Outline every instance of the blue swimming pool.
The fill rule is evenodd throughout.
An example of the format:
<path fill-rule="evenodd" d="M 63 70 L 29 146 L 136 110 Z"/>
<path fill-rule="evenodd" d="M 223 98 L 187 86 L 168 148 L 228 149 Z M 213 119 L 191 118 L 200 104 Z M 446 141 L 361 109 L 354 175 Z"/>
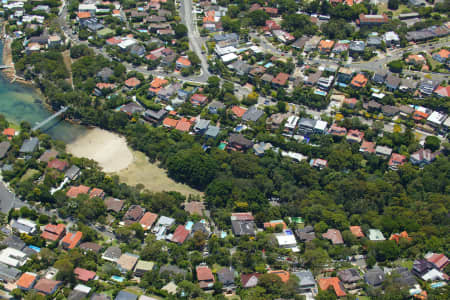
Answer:
<path fill-rule="evenodd" d="M 185 226 L 185 227 L 187 230 L 191 230 L 193 225 L 195 224 L 191 221 L 188 221 Z"/>
<path fill-rule="evenodd" d="M 326 92 L 319 90 L 315 90 L 314 93 L 315 94 L 322 96 L 326 96 L 328 94 Z"/>
<path fill-rule="evenodd" d="M 118 282 L 122 283 L 125 279 L 125 278 L 120 276 L 114 275 L 110 277 L 112 278 L 111 279 Z"/>

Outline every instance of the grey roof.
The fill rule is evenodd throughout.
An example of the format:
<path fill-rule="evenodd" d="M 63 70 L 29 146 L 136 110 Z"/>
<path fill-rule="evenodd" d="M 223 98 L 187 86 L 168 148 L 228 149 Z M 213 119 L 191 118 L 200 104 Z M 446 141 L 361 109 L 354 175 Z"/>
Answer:
<path fill-rule="evenodd" d="M 13 219 L 11 223 L 11 227 L 14 229 L 18 230 L 20 232 L 24 232 L 29 233 L 31 232 L 33 228 L 24 224 L 17 222 L 17 220 Z"/>
<path fill-rule="evenodd" d="M 386 79 L 386 85 L 389 85 L 390 87 L 397 88 L 399 85 L 401 81 L 401 79 L 400 78 L 396 76 L 391 73 L 389 73 Z"/>
<path fill-rule="evenodd" d="M 80 170 L 80 168 L 75 165 L 72 165 L 65 173 L 65 177 L 67 177 L 72 180 L 73 179 L 79 174 Z"/>
<path fill-rule="evenodd" d="M 224 109 L 226 107 L 224 103 L 214 100 L 215 101 L 212 101 L 209 105 L 209 107 L 217 110 L 222 109 Z"/>
<path fill-rule="evenodd" d="M 234 280 L 235 270 L 231 267 L 229 268 L 223 268 L 217 272 L 219 282 L 220 282 L 225 286 L 234 284 Z"/>
<path fill-rule="evenodd" d="M 102 256 L 105 257 L 112 259 L 119 259 L 122 254 L 121 250 L 119 247 L 111 246 L 106 249 Z"/>
<path fill-rule="evenodd" d="M 314 128 L 316 123 L 316 120 L 311 119 L 307 118 L 301 118 L 298 123 L 298 127 L 303 127 Z"/>
<path fill-rule="evenodd" d="M 87 294 L 81 291 L 72 290 L 69 295 L 68 298 L 68 300 L 82 300 L 86 298 Z"/>
<path fill-rule="evenodd" d="M 295 274 L 299 279 L 299 287 L 306 287 L 314 285 L 316 284 L 313 274 L 308 270 L 304 270 L 306 271 L 293 272 L 294 276 Z"/>
<path fill-rule="evenodd" d="M 292 47 L 297 49 L 301 49 L 305 46 L 306 42 L 312 37 L 306 36 L 302 36 L 302 37 L 296 40 L 292 45 Z"/>
<path fill-rule="evenodd" d="M 193 233 L 200 231 L 207 235 L 209 235 L 209 232 L 206 226 L 203 222 L 197 222 L 192 226 L 191 231 Z"/>
<path fill-rule="evenodd" d="M 99 294 L 95 293 L 91 296 L 90 300 L 110 300 L 111 298 L 110 296 L 103 294 Z"/>
<path fill-rule="evenodd" d="M 150 118 L 158 120 L 161 120 L 167 113 L 168 112 L 164 109 L 160 109 L 159 111 L 152 110 L 148 109 L 150 110 L 145 110 L 144 115 L 145 118 Z"/>
<path fill-rule="evenodd" d="M 217 42 L 228 40 L 238 40 L 239 38 L 239 36 L 235 33 L 228 33 L 224 34 L 218 34 L 213 37 L 214 41 Z"/>
<path fill-rule="evenodd" d="M 379 286 L 385 279 L 385 275 L 383 271 L 379 268 L 376 268 L 369 270 L 365 273 L 364 278 L 365 282 L 370 285 L 375 286 Z"/>
<path fill-rule="evenodd" d="M 380 37 L 379 37 L 372 36 L 367 39 L 367 45 L 370 46 L 376 46 L 381 45 L 382 40 L 381 39 Z"/>
<path fill-rule="evenodd" d="M 22 250 L 25 248 L 26 244 L 26 243 L 21 240 L 18 236 L 14 235 L 10 235 L 2 241 L 1 240 L 1 244 L 18 250 Z"/>
<path fill-rule="evenodd" d="M 115 298 L 115 300 L 137 300 L 138 296 L 129 292 L 125 291 L 120 291 Z"/>
<path fill-rule="evenodd" d="M 156 225 L 157 226 L 171 226 L 174 222 L 175 224 L 175 219 L 169 217 L 163 216 L 161 216 L 158 221 Z"/>
<path fill-rule="evenodd" d="M 309 242 L 315 239 L 315 234 L 314 229 L 312 226 L 308 225 L 309 226 L 306 226 L 302 229 L 297 229 L 295 232 L 297 235 L 300 241 Z"/>
<path fill-rule="evenodd" d="M 255 122 L 264 115 L 264 112 L 261 110 L 257 109 L 257 107 L 255 106 L 251 106 L 244 114 L 241 118 L 245 121 L 251 121 Z"/>
<path fill-rule="evenodd" d="M 0 159 L 4 157 L 10 148 L 11 145 L 10 142 L 6 141 L 4 141 L 0 143 Z"/>
<path fill-rule="evenodd" d="M 196 123 L 194 127 L 194 130 L 197 131 L 203 131 L 207 129 L 209 125 L 210 121 L 211 120 L 199 119 Z"/>
<path fill-rule="evenodd" d="M 107 81 L 114 73 L 115 72 L 111 69 L 107 67 L 106 67 L 97 73 L 97 77 L 100 77 L 103 81 Z"/>
<path fill-rule="evenodd" d="M 166 272 L 170 273 L 174 275 L 180 274 L 184 276 L 185 275 L 187 274 L 187 271 L 178 267 L 174 265 L 165 265 L 160 267 L 159 272 L 160 274 L 164 272 Z"/>
<path fill-rule="evenodd" d="M 237 60 L 229 65 L 230 68 L 234 70 L 239 74 L 237 75 L 243 75 L 249 73 L 249 72 L 252 67 L 251 65 L 243 61 L 239 60 Z"/>
<path fill-rule="evenodd" d="M 338 273 L 338 277 L 345 283 L 353 283 L 358 281 L 362 278 L 357 270 L 352 268 L 353 269 L 348 269 L 339 271 Z"/>
<path fill-rule="evenodd" d="M 394 274 L 398 274 L 399 275 L 398 277 L 394 277 L 394 281 L 404 286 L 413 287 L 416 283 L 417 285 L 417 281 L 414 276 L 408 269 L 409 268 L 402 267 L 400 267 L 394 270 Z"/>
<path fill-rule="evenodd" d="M 35 137 L 32 137 L 32 138 L 25 140 L 22 145 L 20 149 L 20 152 L 23 153 L 31 153 L 35 151 L 39 143 L 39 139 Z"/>
<path fill-rule="evenodd" d="M 206 132 L 205 133 L 206 136 L 216 138 L 220 131 L 220 128 L 216 126 L 209 126 Z"/>
<path fill-rule="evenodd" d="M 21 271 L 15 268 L 11 267 L 11 268 L 4 264 L 0 263 L 0 279 L 4 281 L 13 281 L 17 280 L 20 275 L 21 275 Z"/>
<path fill-rule="evenodd" d="M 238 236 L 245 235 L 255 235 L 256 231 L 256 227 L 254 222 L 252 221 L 247 221 L 233 220 L 232 223 L 232 230 L 234 234 Z"/>
<path fill-rule="evenodd" d="M 375 73 L 372 79 L 372 81 L 376 83 L 377 84 L 382 84 L 384 83 L 386 78 L 386 74 L 384 73 Z"/>
<path fill-rule="evenodd" d="M 246 138 L 241 134 L 231 134 L 229 140 L 230 143 L 235 144 L 236 144 L 245 148 L 249 148 L 252 147 L 253 143 L 252 141 Z"/>
<path fill-rule="evenodd" d="M 8 190 L 3 182 L 0 181 L 0 211 L 5 214 L 9 213 L 10 209 L 13 208 L 19 208 L 23 206 L 24 205 L 22 201 L 16 198 L 13 193 Z"/>
<path fill-rule="evenodd" d="M 363 52 L 365 48 L 365 43 L 362 41 L 351 41 L 350 44 L 349 49 L 352 51 L 359 52 Z"/>
<path fill-rule="evenodd" d="M 393 116 L 399 112 L 399 108 L 395 106 L 389 105 L 385 105 L 383 106 L 382 107 L 382 113 L 387 116 Z"/>

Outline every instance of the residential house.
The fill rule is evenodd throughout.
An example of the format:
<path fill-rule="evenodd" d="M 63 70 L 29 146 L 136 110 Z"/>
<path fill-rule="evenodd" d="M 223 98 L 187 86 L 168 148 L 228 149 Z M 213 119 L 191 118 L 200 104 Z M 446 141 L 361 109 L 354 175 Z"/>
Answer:
<path fill-rule="evenodd" d="M 379 112 L 381 109 L 382 105 L 379 103 L 373 100 L 370 100 L 367 104 L 363 105 L 369 112 Z"/>
<path fill-rule="evenodd" d="M 154 223 L 158 217 L 158 215 L 150 212 L 146 212 L 142 217 L 139 222 L 145 231 L 150 230 Z"/>
<path fill-rule="evenodd" d="M 351 80 L 353 76 L 353 72 L 351 69 L 345 68 L 340 68 L 337 75 L 337 81 L 340 82 L 345 83 L 349 83 Z"/>
<path fill-rule="evenodd" d="M 19 237 L 13 234 L 11 235 L 10 235 L 1 241 L 1 245 L 7 247 L 22 251 L 26 246 L 26 243 L 22 241 L 23 240 Z"/>
<path fill-rule="evenodd" d="M 124 83 L 126 87 L 131 89 L 134 88 L 135 88 L 141 84 L 141 81 L 135 77 L 130 77 L 132 78 L 127 79 Z"/>
<path fill-rule="evenodd" d="M 264 73 L 261 77 L 261 81 L 265 84 L 270 84 L 274 78 L 274 76 L 272 76 L 272 75 L 268 73 Z"/>
<path fill-rule="evenodd" d="M 384 116 L 391 117 L 393 117 L 398 114 L 400 110 L 399 109 L 398 107 L 390 105 L 383 105 L 381 109 L 382 112 Z"/>
<path fill-rule="evenodd" d="M 229 142 L 228 146 L 235 150 L 246 150 L 252 147 L 253 146 L 253 142 L 244 137 L 241 133 L 238 134 L 232 133 L 229 138 Z"/>
<path fill-rule="evenodd" d="M 364 140 L 361 145 L 360 150 L 360 152 L 365 153 L 375 153 L 375 143 Z"/>
<path fill-rule="evenodd" d="M 392 150 L 391 148 L 385 146 L 377 145 L 375 149 L 375 150 L 376 155 L 383 156 L 381 157 L 387 158 L 391 156 Z"/>
<path fill-rule="evenodd" d="M 180 276 L 184 277 L 187 275 L 187 271 L 178 267 L 174 265 L 163 265 L 165 266 L 161 266 L 159 270 L 159 274 L 165 274 L 163 273 L 173 276 Z"/>
<path fill-rule="evenodd" d="M 449 59 L 450 51 L 446 49 L 441 49 L 441 50 L 437 52 L 432 55 L 432 58 L 442 64 L 446 63 Z"/>
<path fill-rule="evenodd" d="M 282 270 L 270 270 L 269 269 L 268 274 L 272 274 L 276 275 L 280 278 L 283 283 L 287 283 L 290 277 L 290 273 L 288 271 Z"/>
<path fill-rule="evenodd" d="M 426 60 L 424 56 L 420 54 L 410 54 L 405 60 L 406 63 L 416 65 L 421 65 L 426 64 Z"/>
<path fill-rule="evenodd" d="M 364 137 L 364 132 L 362 132 L 358 130 L 354 129 L 356 130 L 349 129 L 346 138 L 346 140 L 349 142 L 361 143 Z"/>
<path fill-rule="evenodd" d="M 334 46 L 332 52 L 336 54 L 339 54 L 348 51 L 349 47 L 349 41 L 337 41 Z"/>
<path fill-rule="evenodd" d="M 129 116 L 131 117 L 134 114 L 138 114 L 142 113 L 145 109 L 139 104 L 135 102 L 132 102 L 120 107 L 120 111 L 125 113 Z"/>
<path fill-rule="evenodd" d="M 23 154 L 27 155 L 31 154 L 36 151 L 39 147 L 39 139 L 36 137 L 32 137 L 30 138 L 25 140 L 19 150 L 20 153 Z"/>
<path fill-rule="evenodd" d="M 27 259 L 27 254 L 20 250 L 14 248 L 8 247 L 0 251 L 0 263 L 12 267 L 17 267 L 15 268 L 22 266 L 26 263 Z"/>
<path fill-rule="evenodd" d="M 351 232 L 355 237 L 360 238 L 365 236 L 363 232 L 361 227 L 359 226 L 350 226 L 350 230 Z"/>
<path fill-rule="evenodd" d="M 309 242 L 315 239 L 316 238 L 315 235 L 314 228 L 311 226 L 305 226 L 304 228 L 300 229 L 296 229 L 295 232 L 300 242 Z"/>
<path fill-rule="evenodd" d="M 24 272 L 17 281 L 16 284 L 18 288 L 24 291 L 28 291 L 32 289 L 35 283 L 37 282 L 38 276 L 37 274 L 29 272 Z"/>
<path fill-rule="evenodd" d="M 7 139 L 11 139 L 15 136 L 16 132 L 15 129 L 11 128 L 5 128 L 3 131 L 3 135 L 7 136 L 9 138 Z"/>
<path fill-rule="evenodd" d="M 12 229 L 13 229 L 20 233 L 25 233 L 23 234 L 31 235 L 35 233 L 36 231 L 36 227 L 37 227 L 36 223 L 30 220 L 22 218 L 17 218 L 19 219 L 13 219 L 10 224 Z"/>
<path fill-rule="evenodd" d="M 367 77 L 364 74 L 360 73 L 353 78 L 350 84 L 354 87 L 357 88 L 361 88 L 365 87 L 368 81 Z"/>
<path fill-rule="evenodd" d="M 352 269 L 347 269 L 339 271 L 337 274 L 341 281 L 345 284 L 352 284 L 357 282 L 362 279 L 361 278 L 361 277 L 358 270 L 351 268 Z"/>
<path fill-rule="evenodd" d="M 368 47 L 379 48 L 382 46 L 382 38 L 381 38 L 378 36 L 369 36 L 367 39 L 367 45 Z"/>
<path fill-rule="evenodd" d="M 309 75 L 304 82 L 305 85 L 310 86 L 315 86 L 318 82 L 322 74 L 322 72 L 321 71 L 317 71 L 317 72 L 310 74 Z"/>
<path fill-rule="evenodd" d="M 380 230 L 376 229 L 369 229 L 369 233 L 368 236 L 369 240 L 374 241 L 384 241 L 385 239 L 385 238 Z"/>
<path fill-rule="evenodd" d="M 384 83 L 386 79 L 387 75 L 384 73 L 383 73 L 378 72 L 373 75 L 372 80 L 375 84 L 380 85 L 384 84 Z"/>
<path fill-rule="evenodd" d="M 102 255 L 102 259 L 105 260 L 112 262 L 115 262 L 121 257 L 122 253 L 121 249 L 119 247 L 113 246 L 109 246 Z"/>
<path fill-rule="evenodd" d="M 18 280 L 22 273 L 19 269 L 12 267 L 8 267 L 7 265 L 3 264 L 0 263 L 0 281 L 6 284 L 5 288 L 6 288 L 10 285 L 8 284 L 14 283 Z"/>
<path fill-rule="evenodd" d="M 385 14 L 377 15 L 373 15 L 361 14 L 360 13 L 359 18 L 356 22 L 358 25 L 363 26 L 377 26 L 385 24 L 389 22 L 389 19 L 387 15 Z"/>
<path fill-rule="evenodd" d="M 215 139 L 219 134 L 220 133 L 220 129 L 219 127 L 210 125 L 205 133 L 205 137 L 207 138 L 211 138 Z"/>
<path fill-rule="evenodd" d="M 347 133 L 347 129 L 343 127 L 338 126 L 335 122 L 330 128 L 329 127 L 328 133 L 331 134 L 335 136 L 345 136 Z"/>
<path fill-rule="evenodd" d="M 95 75 L 102 80 L 101 81 L 103 82 L 108 82 L 110 78 L 114 75 L 114 71 L 111 69 L 107 67 L 105 67 Z"/>
<path fill-rule="evenodd" d="M 176 69 L 179 70 L 186 68 L 188 68 L 192 65 L 190 61 L 187 57 L 179 57 L 176 61 Z"/>
<path fill-rule="evenodd" d="M 241 284 L 243 288 L 252 288 L 258 285 L 258 279 L 259 278 L 261 274 L 257 273 L 252 273 L 248 274 L 241 274 Z"/>
<path fill-rule="evenodd" d="M 97 254 L 99 253 L 102 248 L 102 246 L 98 244 L 91 242 L 84 242 L 79 245 L 79 248 L 85 253 L 87 253 L 89 251 L 93 252 Z"/>
<path fill-rule="evenodd" d="M 96 278 L 96 273 L 92 271 L 91 271 L 81 268 L 78 267 L 74 269 L 74 273 L 77 279 L 84 282 L 87 282 Z"/>
<path fill-rule="evenodd" d="M 378 267 L 377 267 L 367 271 L 364 275 L 364 279 L 367 284 L 374 287 L 379 287 L 384 281 L 386 277 L 384 272 Z"/>
<path fill-rule="evenodd" d="M 280 248 L 290 249 L 294 252 L 299 252 L 299 250 L 297 247 L 297 242 L 294 235 L 292 233 L 288 233 L 284 232 L 283 233 L 279 233 L 275 234 L 275 237 L 277 241 Z"/>
<path fill-rule="evenodd" d="M 197 279 L 199 283 L 200 288 L 205 289 L 210 289 L 213 287 L 215 280 L 211 270 L 208 266 L 197 266 L 196 269 L 196 273 Z"/>
<path fill-rule="evenodd" d="M 289 78 L 289 75 L 285 73 L 278 73 L 276 77 L 272 79 L 272 85 L 275 87 L 281 87 L 286 86 L 287 83 Z"/>
<path fill-rule="evenodd" d="M 216 100 L 215 100 L 211 102 L 208 107 L 209 111 L 209 113 L 213 114 L 217 114 L 220 110 L 222 110 L 226 108 L 225 104 Z"/>
<path fill-rule="evenodd" d="M 431 253 L 429 253 L 425 255 L 425 259 L 434 265 L 434 267 L 440 270 L 442 270 L 450 263 L 448 258 L 443 254 Z"/>
<path fill-rule="evenodd" d="M 196 119 L 193 119 L 189 120 L 185 118 L 181 118 L 181 119 L 177 121 L 177 123 L 175 127 L 176 130 L 184 132 L 189 132 L 194 120 Z"/>
<path fill-rule="evenodd" d="M 387 47 L 394 47 L 400 46 L 400 39 L 397 33 L 393 32 L 394 31 L 390 31 L 383 34 L 383 40 L 385 43 Z"/>
<path fill-rule="evenodd" d="M 429 116 L 427 119 L 426 123 L 432 127 L 437 129 L 441 127 L 443 123 L 447 118 L 447 115 L 443 113 L 437 111 L 433 111 Z"/>
<path fill-rule="evenodd" d="M 129 253 L 125 253 L 120 256 L 120 257 L 116 262 L 119 269 L 122 273 L 126 273 L 130 271 L 134 270 L 135 267 L 139 258 L 137 255 Z"/>
<path fill-rule="evenodd" d="M 138 298 L 138 296 L 134 294 L 124 290 L 121 290 L 116 296 L 114 299 L 115 300 L 137 300 Z"/>
<path fill-rule="evenodd" d="M 271 228 L 275 228 L 280 225 L 280 226 L 282 229 L 283 230 L 287 229 L 287 227 L 286 223 L 282 220 L 271 220 L 273 221 L 265 222 L 263 224 L 264 229 Z"/>
<path fill-rule="evenodd" d="M 235 279 L 234 281 L 236 271 L 231 267 L 225 267 L 216 272 L 218 273 L 217 274 L 218 280 L 223 285 L 223 289 L 228 290 L 232 290 L 236 287 L 235 284 Z"/>
<path fill-rule="evenodd" d="M 421 149 L 410 155 L 410 162 L 415 165 L 423 166 L 432 163 L 439 154 L 439 152 L 434 152 L 434 153 L 429 149 Z"/>
<path fill-rule="evenodd" d="M 66 171 L 64 177 L 69 179 L 70 180 L 76 180 L 81 172 L 80 168 L 74 165 L 73 165 L 68 169 Z"/>
<path fill-rule="evenodd" d="M 64 224 L 56 224 L 58 225 L 51 224 L 47 224 L 44 228 L 43 233 L 42 231 L 41 237 L 46 240 L 55 242 L 61 239 L 65 233 L 66 227 Z"/>
<path fill-rule="evenodd" d="M 71 186 L 67 192 L 66 191 L 66 196 L 70 198 L 75 198 L 79 196 L 77 195 L 84 194 L 88 194 L 90 189 L 89 187 L 82 185 L 78 185 L 80 186 Z"/>
<path fill-rule="evenodd" d="M 406 162 L 406 157 L 403 155 L 396 153 L 392 153 L 391 157 L 388 163 L 389 168 L 392 170 L 396 170 Z"/>
<path fill-rule="evenodd" d="M 386 89 L 389 91 L 394 92 L 399 86 L 401 82 L 401 79 L 391 73 L 388 73 L 385 83 L 386 85 Z"/>
<path fill-rule="evenodd" d="M 156 111 L 148 109 L 149 110 L 145 110 L 143 114 L 144 119 L 156 125 L 162 124 L 161 123 L 165 117 L 167 115 L 168 111 L 164 109 L 160 109 L 159 111 Z"/>
<path fill-rule="evenodd" d="M 99 198 L 103 199 L 105 196 L 105 194 L 103 190 L 99 188 L 93 188 L 89 193 L 89 197 L 92 198 L 96 197 Z"/>
<path fill-rule="evenodd" d="M 200 134 L 204 134 L 207 130 L 209 126 L 210 122 L 210 120 L 201 119 L 199 118 L 196 122 L 193 129 L 195 133 Z"/>
<path fill-rule="evenodd" d="M 395 240 L 397 244 L 399 243 L 400 239 L 405 239 L 410 241 L 411 239 L 406 231 L 404 231 L 400 233 L 394 233 L 390 236 L 389 240 Z"/>
<path fill-rule="evenodd" d="M 254 218 L 251 212 L 247 212 L 249 213 L 232 213 L 231 219 L 232 227 L 233 234 L 237 236 L 248 235 L 254 236 L 256 232 L 256 227 L 254 222 Z"/>
<path fill-rule="evenodd" d="M 190 102 L 195 106 L 201 106 L 205 105 L 208 101 L 208 97 L 202 94 L 195 94 L 191 97 Z"/>
<path fill-rule="evenodd" d="M 311 37 L 309 36 L 302 36 L 302 37 L 298 39 L 291 45 L 294 49 L 298 50 L 302 50 L 304 47 L 306 43 Z"/>
<path fill-rule="evenodd" d="M 317 293 L 317 286 L 313 275 L 310 270 L 305 270 L 303 271 L 293 272 L 292 274 L 296 275 L 299 280 L 297 292 L 300 294 L 309 294 L 314 297 Z"/>
<path fill-rule="evenodd" d="M 327 277 L 325 278 L 320 278 L 318 282 L 320 289 L 324 291 L 328 290 L 330 287 L 333 288 L 334 292 L 335 292 L 336 296 L 341 297 L 347 296 L 342 283 L 339 279 L 338 277 Z"/>
<path fill-rule="evenodd" d="M 310 166 L 312 167 L 319 168 L 317 169 L 321 170 L 329 165 L 328 164 L 327 160 L 322 159 L 319 158 L 315 159 L 311 159 L 310 162 Z"/>
<path fill-rule="evenodd" d="M 135 267 L 134 271 L 134 275 L 140 277 L 144 276 L 145 273 L 150 272 L 153 270 L 155 263 L 150 261 L 139 260 Z"/>
<path fill-rule="evenodd" d="M 77 233 L 67 232 L 66 234 L 62 240 L 61 239 L 61 243 L 62 247 L 69 250 L 74 248 L 79 245 L 80 242 L 83 235 L 83 233 L 79 231 L 75 232 Z"/>
<path fill-rule="evenodd" d="M 127 225 L 138 222 L 143 217 L 144 213 L 144 209 L 139 205 L 131 205 L 127 212 L 126 213 L 123 217 L 123 222 Z"/>
<path fill-rule="evenodd" d="M 171 241 L 172 242 L 179 244 L 183 244 L 185 240 L 186 240 L 190 233 L 191 232 L 184 227 L 186 226 L 180 225 L 179 225 L 176 229 L 172 236 Z"/>
<path fill-rule="evenodd" d="M 175 219 L 169 217 L 163 216 L 161 216 L 158 220 L 154 227 L 153 226 L 152 233 L 154 233 L 156 236 L 157 240 L 162 240 L 167 230 L 175 223 Z"/>
<path fill-rule="evenodd" d="M 62 283 L 61 281 L 57 281 L 44 278 L 38 280 L 34 287 L 34 289 L 38 292 L 42 293 L 46 295 L 50 295 L 54 294 L 59 287 Z"/>
<path fill-rule="evenodd" d="M 242 116 L 242 120 L 247 121 L 255 122 L 259 120 L 264 114 L 264 112 L 263 111 L 258 109 L 256 105 L 252 106 L 247 110 L 245 112 Z"/>
<path fill-rule="evenodd" d="M 122 209 L 125 202 L 126 201 L 118 199 L 111 197 L 107 197 L 104 201 L 107 211 L 113 211 L 117 213 L 119 213 Z"/>
<path fill-rule="evenodd" d="M 322 234 L 322 237 L 328 239 L 332 242 L 333 245 L 339 245 L 344 243 L 342 236 L 340 231 L 336 229 L 328 229 L 326 233 Z"/>
<path fill-rule="evenodd" d="M 314 130 L 316 124 L 316 120 L 311 119 L 307 118 L 301 118 L 298 122 L 298 132 L 301 134 L 306 135 L 311 134 L 315 131 Z"/>
<path fill-rule="evenodd" d="M 440 86 L 440 85 L 434 90 L 433 94 L 437 96 L 442 98 L 449 97 L 450 97 L 450 86 Z"/>
<path fill-rule="evenodd" d="M 318 45 L 317 47 L 320 53 L 325 54 L 330 53 L 333 48 L 334 42 L 335 41 L 329 40 L 321 40 Z"/>
<path fill-rule="evenodd" d="M 363 53 L 365 49 L 365 42 L 363 41 L 351 41 L 350 44 L 349 49 L 351 53 Z"/>

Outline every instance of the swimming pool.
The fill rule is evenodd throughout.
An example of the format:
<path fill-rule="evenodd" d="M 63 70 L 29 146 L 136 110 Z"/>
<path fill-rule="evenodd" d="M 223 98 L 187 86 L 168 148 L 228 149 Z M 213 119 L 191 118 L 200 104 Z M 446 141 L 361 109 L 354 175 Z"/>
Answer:
<path fill-rule="evenodd" d="M 122 283 L 125 279 L 125 278 L 120 276 L 114 275 L 110 277 L 112 278 L 111 279 L 118 282 Z"/>
<path fill-rule="evenodd" d="M 185 226 L 185 227 L 187 230 L 191 230 L 193 225 L 195 224 L 191 221 L 188 221 Z"/>
<path fill-rule="evenodd" d="M 319 90 L 315 90 L 314 93 L 315 94 L 322 96 L 326 96 L 328 94 L 326 92 Z"/>

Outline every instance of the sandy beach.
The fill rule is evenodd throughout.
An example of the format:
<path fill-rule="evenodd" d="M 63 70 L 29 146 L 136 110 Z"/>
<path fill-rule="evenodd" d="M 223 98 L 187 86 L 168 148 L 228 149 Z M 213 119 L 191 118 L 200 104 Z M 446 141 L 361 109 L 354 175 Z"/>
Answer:
<path fill-rule="evenodd" d="M 9 66 L 13 66 L 11 44 L 13 40 L 10 38 L 6 38 L 3 42 L 3 51 L 2 64 L 5 65 Z M 5 77 L 11 80 L 15 77 L 15 69 L 13 68 L 10 68 L 2 70 Z"/>
<path fill-rule="evenodd" d="M 117 172 L 126 168 L 133 162 L 133 154 L 127 145 L 125 138 L 116 134 L 97 128 L 95 128 L 88 131 L 89 132 L 72 143 L 67 145 L 67 151 L 75 156 L 88 158 L 97 162 L 104 172 L 110 173 L 111 172 Z"/>

